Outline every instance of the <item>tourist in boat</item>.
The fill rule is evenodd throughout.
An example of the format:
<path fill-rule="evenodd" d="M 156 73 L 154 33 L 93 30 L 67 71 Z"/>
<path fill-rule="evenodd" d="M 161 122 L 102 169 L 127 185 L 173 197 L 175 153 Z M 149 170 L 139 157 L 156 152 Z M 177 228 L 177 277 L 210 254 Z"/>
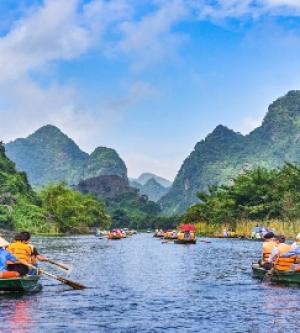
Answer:
<path fill-rule="evenodd" d="M 35 266 L 37 266 L 37 262 L 40 261 L 47 261 L 47 258 L 39 253 L 38 249 L 32 244 L 30 243 L 31 235 L 29 232 L 25 231 L 24 231 L 20 233 L 23 237 L 24 239 L 24 243 L 28 244 L 31 248 L 32 252 L 31 259 L 31 264 Z M 35 270 L 34 271 L 35 273 Z"/>
<path fill-rule="evenodd" d="M 19 277 L 21 275 L 16 271 L 7 271 L 7 261 L 10 261 L 15 263 L 17 260 L 17 258 L 9 252 L 6 249 L 9 244 L 6 240 L 1 237 L 0 238 L 0 279 L 13 278 Z"/>
<path fill-rule="evenodd" d="M 264 235 L 264 240 L 262 250 L 262 258 L 259 262 L 259 264 L 263 267 L 267 269 L 269 269 L 273 266 L 268 261 L 272 251 L 277 245 L 277 244 L 274 240 L 274 236 L 275 236 L 273 232 L 269 232 Z"/>
<path fill-rule="evenodd" d="M 292 248 L 292 246 L 288 244 L 285 243 L 286 240 L 284 235 L 278 235 L 274 237 L 274 239 L 277 244 L 277 245 L 272 251 L 270 256 L 268 260 L 268 262 L 274 265 L 274 269 L 278 270 L 279 271 L 288 271 L 292 269 L 293 265 L 295 262 L 295 258 L 293 257 L 288 258 L 284 257 L 285 254 L 289 252 Z"/>
<path fill-rule="evenodd" d="M 300 233 L 298 233 L 296 237 L 296 242 L 291 246 L 291 250 L 281 256 L 284 258 L 294 258 L 294 265 L 292 266 L 292 270 L 294 270 L 298 272 L 300 272 Z"/>
<path fill-rule="evenodd" d="M 25 236 L 20 233 L 15 236 L 13 243 L 12 241 L 12 243 L 8 245 L 7 250 L 9 252 L 17 258 L 17 262 L 11 261 L 9 261 L 7 266 L 7 270 L 10 271 L 17 271 L 22 276 L 27 275 L 29 271 L 29 267 L 27 265 L 31 265 L 32 263 L 32 249 L 30 245 L 25 241 Z"/>

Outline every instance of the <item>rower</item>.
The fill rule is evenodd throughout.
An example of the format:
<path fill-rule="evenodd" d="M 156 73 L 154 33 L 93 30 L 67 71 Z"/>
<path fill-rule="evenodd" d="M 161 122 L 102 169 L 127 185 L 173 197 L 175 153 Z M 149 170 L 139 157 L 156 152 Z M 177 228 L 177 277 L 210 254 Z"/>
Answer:
<path fill-rule="evenodd" d="M 37 249 L 34 245 L 30 243 L 31 235 L 29 232 L 25 231 L 21 232 L 21 234 L 22 236 L 23 234 L 24 243 L 28 244 L 31 248 L 32 252 L 31 259 L 31 264 L 35 266 L 37 265 L 37 261 L 47 261 L 47 258 L 39 253 Z"/>
<path fill-rule="evenodd" d="M 7 250 L 9 252 L 17 258 L 17 262 L 12 261 L 8 261 L 7 270 L 10 271 L 16 271 L 22 276 L 27 275 L 29 271 L 29 267 L 25 264 L 32 264 L 32 248 L 27 244 L 23 235 L 19 233 L 19 234 L 15 235 L 14 242 L 8 245 Z"/>
<path fill-rule="evenodd" d="M 277 245 L 275 241 L 274 240 L 274 236 L 275 236 L 273 232 L 269 232 L 264 235 L 264 240 L 262 250 L 262 258 L 259 262 L 260 266 L 265 267 L 263 268 L 269 269 L 272 267 L 268 261 L 272 251 Z"/>

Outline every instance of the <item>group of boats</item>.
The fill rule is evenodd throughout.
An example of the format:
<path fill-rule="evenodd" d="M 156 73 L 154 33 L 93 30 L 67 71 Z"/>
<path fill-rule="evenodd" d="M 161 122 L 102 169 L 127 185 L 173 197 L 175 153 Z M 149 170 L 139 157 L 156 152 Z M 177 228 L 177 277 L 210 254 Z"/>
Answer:
<path fill-rule="evenodd" d="M 107 231 L 105 230 L 97 230 L 96 235 L 99 239 L 101 239 L 105 237 L 111 240 L 120 240 L 134 235 L 137 234 L 137 231 L 132 229 L 125 228 L 121 229 L 122 228 L 118 228 Z"/>
<path fill-rule="evenodd" d="M 179 227 L 179 231 L 175 230 L 167 230 L 163 231 L 162 229 L 159 230 L 157 229 L 152 237 L 161 238 L 167 241 L 174 241 L 175 244 L 196 244 L 197 241 L 196 236 L 196 229 L 194 225 L 188 224 L 184 224 L 186 225 L 182 225 Z"/>

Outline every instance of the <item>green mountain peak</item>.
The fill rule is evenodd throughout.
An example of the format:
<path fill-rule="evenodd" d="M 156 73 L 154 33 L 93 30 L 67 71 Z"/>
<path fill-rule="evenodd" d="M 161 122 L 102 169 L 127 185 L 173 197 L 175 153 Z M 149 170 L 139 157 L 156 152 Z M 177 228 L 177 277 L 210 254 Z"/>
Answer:
<path fill-rule="evenodd" d="M 300 91 L 290 91 L 284 96 L 278 99 L 271 104 L 265 117 L 262 126 L 254 130 L 248 135 L 244 136 L 229 129 L 224 126 L 220 125 L 210 134 L 203 140 L 197 143 L 194 150 L 183 163 L 170 190 L 160 201 L 160 203 L 166 213 L 171 214 L 183 212 L 189 206 L 198 201 L 196 194 L 200 191 L 206 191 L 209 185 L 229 183 L 233 178 L 246 169 L 262 166 L 270 169 L 279 167 L 286 161 L 296 163 L 300 163 Z"/>

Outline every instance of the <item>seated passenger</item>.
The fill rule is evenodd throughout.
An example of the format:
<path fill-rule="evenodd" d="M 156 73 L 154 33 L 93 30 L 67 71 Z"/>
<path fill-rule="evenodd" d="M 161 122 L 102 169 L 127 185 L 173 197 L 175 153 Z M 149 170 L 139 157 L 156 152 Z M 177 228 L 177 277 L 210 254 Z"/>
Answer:
<path fill-rule="evenodd" d="M 14 256 L 6 250 L 6 247 L 10 244 L 2 238 L 0 236 L 0 279 L 13 278 L 19 277 L 20 275 L 18 272 L 14 271 L 7 271 L 7 261 L 9 260 L 12 262 L 16 262 L 17 260 L 15 256 Z"/>
<path fill-rule="evenodd" d="M 298 272 L 300 272 L 300 233 L 298 233 L 296 237 L 296 242 L 292 245 L 292 249 L 288 252 L 282 255 L 283 258 L 289 258 L 294 257 L 295 259 L 295 263 L 292 267 L 292 270 L 294 270 Z"/>
<path fill-rule="evenodd" d="M 272 251 L 270 256 L 268 260 L 269 263 L 274 264 L 274 268 L 277 270 L 282 271 L 288 271 L 292 269 L 293 265 L 295 262 L 295 258 L 294 256 L 287 258 L 282 256 L 287 253 L 292 249 L 292 245 L 285 244 L 285 236 L 283 235 L 278 235 L 274 238 L 277 245 Z"/>
<path fill-rule="evenodd" d="M 272 251 L 277 245 L 275 241 L 274 240 L 274 236 L 275 236 L 273 232 L 269 232 L 264 235 L 264 240 L 262 250 L 262 258 L 259 262 L 259 264 L 263 267 L 267 269 L 270 269 L 272 266 L 268 261 Z"/>
<path fill-rule="evenodd" d="M 25 238 L 22 234 L 17 234 L 14 241 L 9 246 L 8 244 L 7 251 L 9 252 L 17 258 L 17 262 L 9 261 L 8 260 L 7 270 L 10 271 L 17 271 L 22 276 L 27 275 L 29 271 L 29 267 L 26 264 L 32 265 L 32 250 L 31 246 L 26 243 Z"/>

